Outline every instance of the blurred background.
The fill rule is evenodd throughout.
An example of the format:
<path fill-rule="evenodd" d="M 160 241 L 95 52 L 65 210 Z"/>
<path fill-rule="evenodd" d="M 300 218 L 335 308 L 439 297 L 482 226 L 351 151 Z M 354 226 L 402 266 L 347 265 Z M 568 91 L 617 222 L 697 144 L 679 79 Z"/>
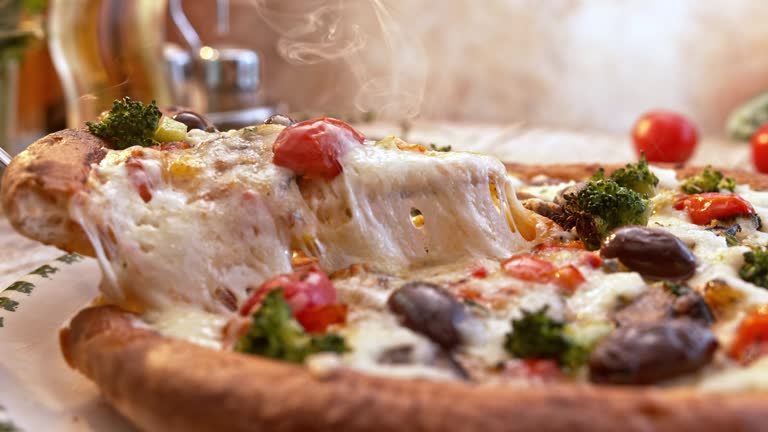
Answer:
<path fill-rule="evenodd" d="M 624 136 L 642 111 L 662 107 L 687 115 L 705 136 L 726 139 L 728 117 L 737 107 L 768 89 L 768 0 L 484 0 L 453 0 L 441 2 L 419 0 L 0 0 L 0 144 L 14 152 L 50 131 L 77 126 L 109 107 L 113 99 L 127 95 L 146 101 L 156 99 L 160 105 L 181 104 L 209 114 L 220 129 L 256 123 L 277 110 L 300 118 L 327 113 L 357 123 L 390 123 L 406 129 L 415 122 L 436 122 L 471 125 L 509 125 Z"/>

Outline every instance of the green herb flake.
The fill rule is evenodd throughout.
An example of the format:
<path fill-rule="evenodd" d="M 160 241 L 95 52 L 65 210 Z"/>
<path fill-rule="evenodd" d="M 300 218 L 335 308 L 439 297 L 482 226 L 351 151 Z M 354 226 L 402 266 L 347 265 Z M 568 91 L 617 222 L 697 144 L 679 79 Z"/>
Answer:
<path fill-rule="evenodd" d="M 743 254 L 744 259 L 744 263 L 740 269 L 739 272 L 740 277 L 744 280 L 752 283 L 763 288 L 768 288 L 768 249 L 764 248 L 755 248 Z"/>
<path fill-rule="evenodd" d="M 451 145 L 443 146 L 438 146 L 433 143 L 429 143 L 429 147 L 432 151 L 443 152 L 449 152 L 453 149 Z"/>

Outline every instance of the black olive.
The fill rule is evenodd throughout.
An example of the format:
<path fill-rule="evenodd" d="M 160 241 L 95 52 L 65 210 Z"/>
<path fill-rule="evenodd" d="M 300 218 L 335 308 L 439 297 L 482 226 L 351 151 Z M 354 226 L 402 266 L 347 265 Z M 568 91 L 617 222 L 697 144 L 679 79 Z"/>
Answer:
<path fill-rule="evenodd" d="M 641 385 L 650 384 L 697 370 L 710 362 L 718 346 L 718 342 L 708 327 L 687 319 L 674 319 L 658 323 L 641 324 L 620 328 L 598 344 L 591 354 L 589 365 L 591 381 L 597 383 L 631 385 Z"/>
<path fill-rule="evenodd" d="M 625 226 L 615 230 L 606 237 L 600 250 L 601 255 L 606 258 L 617 258 L 623 265 L 647 278 L 655 279 L 684 280 L 693 275 L 696 268 L 696 259 L 694 255 L 682 241 L 672 234 L 666 231 L 639 226 Z"/>
<path fill-rule="evenodd" d="M 387 302 L 389 308 L 399 319 L 403 325 L 426 336 L 443 348 L 449 350 L 457 346 L 462 341 L 456 325 L 467 318 L 465 306 L 454 298 L 449 292 L 437 285 L 426 282 L 416 281 L 407 283 L 393 293 L 389 298 Z"/>
<path fill-rule="evenodd" d="M 193 112 L 189 111 L 183 111 L 176 114 L 173 119 L 186 125 L 189 130 L 198 129 L 202 130 L 206 130 L 209 125 L 205 121 L 201 116 Z"/>
<path fill-rule="evenodd" d="M 263 124 L 274 124 L 286 126 L 291 126 L 297 122 L 287 115 L 279 114 L 274 114 L 265 120 Z"/>

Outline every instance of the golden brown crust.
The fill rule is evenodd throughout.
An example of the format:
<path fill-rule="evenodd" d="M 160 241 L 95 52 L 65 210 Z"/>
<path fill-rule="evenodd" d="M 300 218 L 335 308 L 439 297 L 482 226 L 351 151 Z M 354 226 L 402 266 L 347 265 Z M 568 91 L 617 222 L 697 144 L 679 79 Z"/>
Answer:
<path fill-rule="evenodd" d="M 623 165 L 610 165 L 594 163 L 590 164 L 563 164 L 541 165 L 529 165 L 517 163 L 506 163 L 508 171 L 524 180 L 530 180 L 541 174 L 556 180 L 583 180 L 588 178 L 602 166 L 609 173 Z M 727 176 L 733 177 L 738 184 L 746 184 L 757 190 L 763 190 L 768 189 L 768 175 L 749 171 L 723 168 L 717 168 Z M 698 166 L 683 166 L 668 164 L 654 164 L 662 167 L 676 170 L 679 179 L 684 178 L 700 173 L 704 167 Z"/>
<path fill-rule="evenodd" d="M 725 430 L 756 431 L 764 429 L 768 396 L 758 393 L 721 395 L 649 388 L 623 388 L 582 385 L 560 385 L 528 389 L 454 382 L 386 379 L 349 372 L 338 372 L 323 378 L 314 377 L 307 369 L 258 357 L 211 350 L 185 342 L 166 338 L 150 330 L 133 326 L 133 316 L 113 307 L 101 307 L 82 310 L 62 336 L 62 349 L 73 366 L 97 383 L 108 400 L 123 414 L 144 430 L 182 431 L 226 430 L 231 431 L 404 431 L 597 431 L 714 431 Z"/>
<path fill-rule="evenodd" d="M 100 162 L 106 154 L 106 142 L 82 129 L 68 129 L 53 133 L 33 143 L 24 151 L 15 157 L 4 173 L 0 193 L 3 209 L 10 222 L 17 231 L 24 235 L 47 244 L 53 245 L 65 250 L 92 255 L 92 248 L 80 226 L 70 218 L 68 208 L 70 198 L 84 187 L 92 164 Z"/>

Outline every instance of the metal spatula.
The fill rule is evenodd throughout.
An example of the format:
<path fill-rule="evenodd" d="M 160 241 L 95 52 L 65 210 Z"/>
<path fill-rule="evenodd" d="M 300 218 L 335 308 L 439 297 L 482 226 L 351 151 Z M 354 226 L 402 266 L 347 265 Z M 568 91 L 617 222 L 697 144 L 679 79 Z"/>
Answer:
<path fill-rule="evenodd" d="M 6 151 L 1 148 L 0 149 L 0 167 L 7 167 L 9 164 L 12 158 Z"/>

